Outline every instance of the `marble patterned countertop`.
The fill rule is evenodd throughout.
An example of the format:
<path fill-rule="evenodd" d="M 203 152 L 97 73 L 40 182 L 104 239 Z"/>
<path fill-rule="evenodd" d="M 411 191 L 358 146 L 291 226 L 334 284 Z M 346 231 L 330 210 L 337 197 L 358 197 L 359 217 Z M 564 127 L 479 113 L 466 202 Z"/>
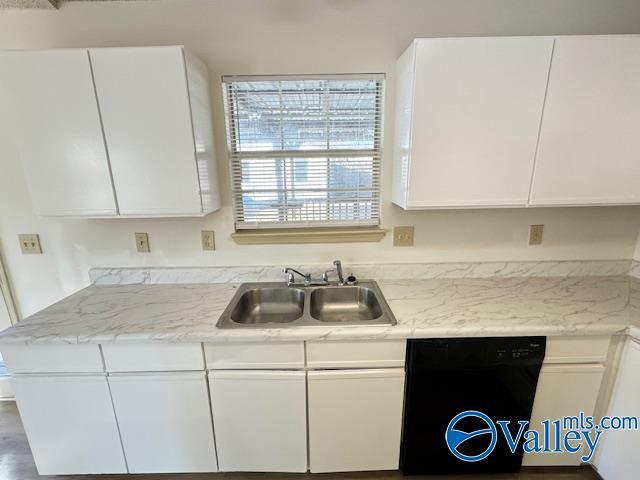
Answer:
<path fill-rule="evenodd" d="M 634 261 L 634 269 L 631 270 L 630 275 L 630 321 L 629 334 L 640 342 L 640 268 L 638 268 L 640 264 Z"/>
<path fill-rule="evenodd" d="M 0 343 L 92 343 L 160 341 L 166 342 L 260 342 L 264 341 L 451 337 L 458 336 L 576 335 L 625 334 L 634 321 L 640 331 L 640 300 L 631 301 L 630 292 L 640 293 L 639 281 L 626 275 L 605 276 L 510 277 L 480 278 L 430 278 L 415 280 L 382 279 L 378 282 L 398 322 L 397 326 L 314 326 L 310 327 L 217 329 L 215 324 L 236 290 L 238 283 L 187 283 L 92 285 L 31 316 L 0 334 Z"/>

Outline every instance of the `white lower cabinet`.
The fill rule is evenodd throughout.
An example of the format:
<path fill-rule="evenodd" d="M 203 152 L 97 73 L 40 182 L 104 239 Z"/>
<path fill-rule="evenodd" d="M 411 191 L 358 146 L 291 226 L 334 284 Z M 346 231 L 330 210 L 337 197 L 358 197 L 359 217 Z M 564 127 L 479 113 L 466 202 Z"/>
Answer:
<path fill-rule="evenodd" d="M 579 416 L 581 411 L 588 415 L 592 415 L 594 410 L 605 367 L 601 364 L 579 364 L 553 365 L 545 364 L 542 368 L 538 382 L 531 420 L 529 428 L 540 431 L 540 439 L 543 435 L 541 421 L 548 419 L 552 421 L 567 416 Z M 574 453 L 525 453 L 522 466 L 575 466 L 581 464 L 581 456 L 585 454 L 581 451 Z M 552 430 L 550 438 L 555 438 Z"/>
<path fill-rule="evenodd" d="M 212 371 L 209 375 L 212 408 L 218 454 L 219 467 L 221 471 L 300 472 L 305 472 L 307 467 L 306 388 L 304 371 L 285 371 L 235 370 L 231 371 Z"/>
<path fill-rule="evenodd" d="M 309 449 L 310 471 L 315 473 L 326 472 L 377 470 L 393 470 L 398 468 L 403 404 L 404 370 L 400 368 L 387 369 L 337 370 L 308 371 Z"/>
<path fill-rule="evenodd" d="M 35 375 L 23 376 L 17 375 L 11 380 L 20 413 L 38 471 L 42 475 L 71 474 L 114 474 L 127 472 L 106 378 L 102 375 Z"/>
<path fill-rule="evenodd" d="M 38 471 L 43 475 L 84 474 L 212 472 L 220 471 L 261 472 L 331 472 L 395 470 L 399 465 L 405 374 L 403 365 L 405 342 L 371 342 L 321 343 L 308 342 L 306 352 L 303 344 L 222 347 L 211 345 L 205 348 L 206 365 L 227 367 L 205 373 L 199 345 L 104 347 L 108 373 L 90 373 L 102 367 L 95 357 L 98 350 L 90 347 L 57 351 L 53 346 L 37 352 L 7 351 L 13 373 L 55 370 L 47 373 L 17 373 L 11 381 Z M 600 388 L 610 339 L 551 339 L 539 378 L 530 426 L 543 434 L 541 420 L 593 414 Z M 624 414 L 638 397 L 633 366 L 640 360 L 638 344 L 629 345 L 620 375 L 630 392 L 614 394 L 615 413 Z M 583 452 L 525 454 L 523 466 L 567 466 L 580 464 Z M 615 472 L 621 456 L 610 446 L 608 456 L 603 456 L 602 468 Z M 85 369 L 87 373 L 54 373 L 63 368 Z M 174 371 L 152 371 L 158 364 Z M 289 369 L 276 370 L 274 365 L 286 365 Z M 344 364 L 351 368 L 330 369 Z"/>
<path fill-rule="evenodd" d="M 123 374 L 110 376 L 109 382 L 128 466 L 131 473 L 217 472 L 216 455 L 205 372 L 183 372 L 178 373 Z"/>
<path fill-rule="evenodd" d="M 599 447 L 599 455 L 595 463 L 599 474 L 606 480 L 627 479 L 636 478 L 640 469 L 640 433 L 636 430 L 616 430 L 604 432 Z M 625 346 L 607 414 L 609 416 L 615 416 L 626 417 L 638 414 L 638 408 L 640 404 L 640 377 L 638 373 L 640 369 L 640 342 L 629 338 Z"/>

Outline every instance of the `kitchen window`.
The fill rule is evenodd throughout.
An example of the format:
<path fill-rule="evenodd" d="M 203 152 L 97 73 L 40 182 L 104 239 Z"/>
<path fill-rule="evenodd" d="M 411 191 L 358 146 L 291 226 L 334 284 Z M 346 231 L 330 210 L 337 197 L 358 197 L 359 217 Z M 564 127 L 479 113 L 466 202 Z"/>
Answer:
<path fill-rule="evenodd" d="M 381 73 L 363 75 L 223 77 L 223 83 L 236 229 L 307 227 L 378 226 L 380 219 L 380 182 L 383 86 L 384 77 Z"/>

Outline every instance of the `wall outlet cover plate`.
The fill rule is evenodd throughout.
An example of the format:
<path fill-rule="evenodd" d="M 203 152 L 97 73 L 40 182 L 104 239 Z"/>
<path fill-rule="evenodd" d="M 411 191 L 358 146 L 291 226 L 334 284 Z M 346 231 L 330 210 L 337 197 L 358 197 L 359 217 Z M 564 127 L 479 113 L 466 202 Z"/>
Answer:
<path fill-rule="evenodd" d="M 42 254 L 42 250 L 38 234 L 19 234 L 18 237 L 20 243 L 22 254 Z"/>
<path fill-rule="evenodd" d="M 202 247 L 203 251 L 215 251 L 215 240 L 214 231 L 207 231 L 203 230 L 201 233 L 201 239 Z"/>
<path fill-rule="evenodd" d="M 145 231 L 141 233 L 135 233 L 135 238 L 137 251 L 141 253 L 150 253 L 150 248 L 148 235 Z"/>
<path fill-rule="evenodd" d="M 539 224 L 537 225 L 530 225 L 529 238 L 529 245 L 538 245 L 542 244 L 543 237 L 543 233 L 544 225 Z"/>
<path fill-rule="evenodd" d="M 414 245 L 414 226 L 398 226 L 394 227 L 393 234 L 393 243 L 394 247 L 406 247 Z"/>

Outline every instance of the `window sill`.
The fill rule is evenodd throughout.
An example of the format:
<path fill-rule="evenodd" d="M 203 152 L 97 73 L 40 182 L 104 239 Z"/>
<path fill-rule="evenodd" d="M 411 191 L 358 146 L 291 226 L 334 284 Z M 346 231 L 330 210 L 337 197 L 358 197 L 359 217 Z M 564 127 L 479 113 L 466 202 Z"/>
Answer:
<path fill-rule="evenodd" d="M 351 243 L 380 242 L 387 232 L 387 229 L 373 228 L 364 228 L 330 229 L 322 228 L 324 229 L 283 229 L 261 230 L 245 230 L 230 234 L 233 240 L 240 245 L 283 244 L 311 244 L 334 243 Z"/>

